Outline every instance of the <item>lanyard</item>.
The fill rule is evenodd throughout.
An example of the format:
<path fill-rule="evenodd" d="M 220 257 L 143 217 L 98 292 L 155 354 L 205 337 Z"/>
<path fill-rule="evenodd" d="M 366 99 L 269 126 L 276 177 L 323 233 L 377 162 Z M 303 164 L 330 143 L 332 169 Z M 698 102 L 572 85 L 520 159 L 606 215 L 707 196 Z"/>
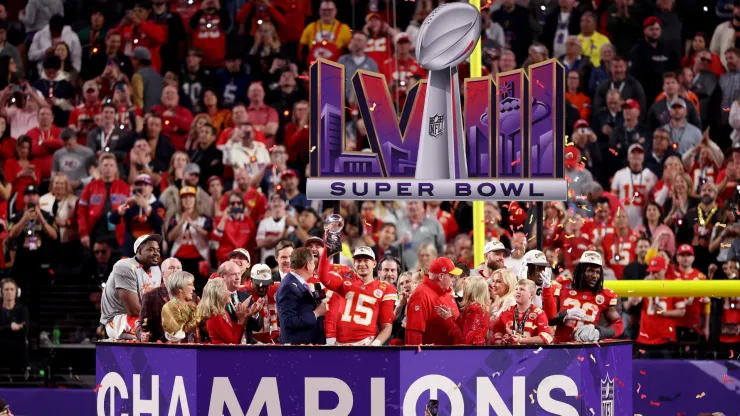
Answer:
<path fill-rule="evenodd" d="M 630 171 L 630 179 L 632 190 L 633 191 L 632 195 L 626 195 L 626 198 L 630 198 L 633 199 L 637 196 L 638 192 L 636 186 L 635 188 L 635 183 L 634 178 L 635 174 L 634 173 Z M 644 169 L 639 174 L 638 181 L 638 185 L 642 186 L 642 182 Z"/>
<path fill-rule="evenodd" d="M 39 146 L 43 144 L 43 142 L 51 138 L 51 131 L 50 129 L 46 134 L 43 130 L 40 130 L 40 134 L 39 138 L 38 143 Z"/>
<path fill-rule="evenodd" d="M 518 315 L 518 307 L 515 306 L 514 328 L 514 332 L 517 333 L 517 331 L 520 335 L 524 335 L 524 329 L 527 317 L 529 315 L 532 305 L 530 305 L 519 320 Z"/>
<path fill-rule="evenodd" d="M 105 128 L 101 128 L 101 133 L 100 137 L 101 143 L 101 150 L 106 152 L 106 148 L 109 142 L 111 137 L 114 130 L 112 127 L 110 131 L 106 136 L 105 132 Z"/>

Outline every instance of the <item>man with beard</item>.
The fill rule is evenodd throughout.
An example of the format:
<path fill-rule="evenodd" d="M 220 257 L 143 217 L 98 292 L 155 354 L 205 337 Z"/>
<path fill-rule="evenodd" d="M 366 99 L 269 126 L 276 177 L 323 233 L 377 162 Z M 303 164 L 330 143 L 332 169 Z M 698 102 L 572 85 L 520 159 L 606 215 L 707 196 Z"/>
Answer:
<path fill-rule="evenodd" d="M 330 270 L 331 265 L 324 251 L 319 262 L 319 278 L 326 287 L 345 299 L 345 307 L 337 324 L 336 345 L 365 345 L 382 346 L 391 335 L 394 316 L 394 309 L 397 296 L 395 287 L 383 281 L 375 280 L 373 274 L 376 264 L 374 252 L 368 247 L 363 246 L 356 249 L 354 253 L 354 271 L 346 270 L 342 273 Z M 352 276 L 349 280 L 347 275 Z"/>
<path fill-rule="evenodd" d="M 546 295 L 547 299 L 545 313 L 550 317 L 549 324 L 558 326 L 555 332 L 555 342 L 559 343 L 577 341 L 594 342 L 609 338 L 615 338 L 620 336 L 624 329 L 621 317 L 616 307 L 618 300 L 617 295 L 611 290 L 603 287 L 603 266 L 601 254 L 593 251 L 585 251 L 575 269 L 572 284 L 560 285 L 554 285 L 554 290 Z M 602 313 L 610 326 L 598 326 Z M 557 309 L 551 308 L 557 304 Z"/>
<path fill-rule="evenodd" d="M 104 288 L 102 298 L 100 323 L 104 325 L 108 338 L 115 340 L 132 340 L 136 339 L 135 327 L 141 310 L 142 297 L 149 291 L 161 286 L 162 276 L 159 268 L 161 236 L 157 234 L 139 236 L 133 245 L 135 257 L 120 260 L 115 264 Z"/>
<path fill-rule="evenodd" d="M 679 56 L 673 51 L 668 50 L 661 40 L 661 22 L 657 17 L 651 16 L 644 20 L 643 25 L 643 29 L 644 37 L 632 49 L 630 61 L 630 71 L 635 78 L 640 82 L 645 89 L 645 95 L 648 101 L 652 102 L 659 93 L 662 85 L 662 74 L 671 71 L 675 71 L 679 69 L 680 65 Z"/>
<path fill-rule="evenodd" d="M 507 249 L 500 241 L 493 240 L 495 241 L 489 241 L 484 247 L 484 256 L 489 273 L 491 273 L 499 269 L 505 268 L 505 258 L 511 256 L 511 250 Z"/>
<path fill-rule="evenodd" d="M 378 270 L 378 279 L 387 283 L 394 286 L 396 285 L 401 267 L 400 261 L 396 258 L 389 255 L 385 255 L 381 260 L 379 264 L 380 266 Z"/>
<path fill-rule="evenodd" d="M 695 254 L 695 260 L 694 265 L 698 270 L 703 272 L 707 271 L 712 259 L 708 248 L 711 241 L 711 234 L 715 223 L 725 223 L 725 217 L 724 211 L 719 211 L 719 207 L 717 203 L 717 193 L 715 185 L 709 182 L 705 182 L 700 189 L 700 202 L 697 207 L 689 209 L 676 235 L 676 239 L 677 243 L 686 244 L 693 246 Z"/>
<path fill-rule="evenodd" d="M 628 64 L 624 57 L 617 56 L 612 61 L 610 69 L 610 77 L 608 81 L 604 81 L 596 91 L 593 102 L 593 112 L 597 113 L 602 109 L 607 107 L 606 102 L 607 94 L 612 90 L 616 90 L 620 92 L 620 96 L 622 100 L 626 100 L 631 99 L 636 100 L 641 108 L 646 108 L 647 103 L 645 91 L 639 81 L 627 73 Z"/>
<path fill-rule="evenodd" d="M 529 250 L 524 257 L 524 263 L 518 273 L 519 279 L 528 279 L 534 281 L 537 288 L 533 304 L 539 308 L 543 308 L 543 297 L 546 297 L 543 291 L 552 290 L 552 270 L 548 262 L 545 254 L 539 250 Z"/>
<path fill-rule="evenodd" d="M 613 270 L 617 279 L 622 279 L 624 267 L 636 259 L 636 245 L 639 235 L 631 230 L 628 216 L 625 210 L 619 210 L 615 216 L 613 221 L 614 233 L 606 235 L 600 242 L 605 258 L 605 262 L 609 268 Z"/>
<path fill-rule="evenodd" d="M 259 329 L 255 329 L 252 333 L 252 339 L 249 343 L 264 344 L 280 344 L 280 331 L 278 325 L 278 316 L 276 304 L 275 295 L 279 286 L 272 279 L 270 267 L 265 264 L 256 264 L 251 270 L 251 287 L 249 290 L 253 299 L 262 301 L 263 306 L 259 313 L 260 315 L 257 321 L 259 325 Z"/>

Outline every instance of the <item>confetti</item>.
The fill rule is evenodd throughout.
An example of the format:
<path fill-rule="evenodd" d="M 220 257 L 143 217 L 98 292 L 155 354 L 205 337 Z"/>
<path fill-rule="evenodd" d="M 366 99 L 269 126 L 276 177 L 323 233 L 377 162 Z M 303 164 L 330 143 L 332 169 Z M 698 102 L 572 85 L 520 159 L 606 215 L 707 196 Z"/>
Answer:
<path fill-rule="evenodd" d="M 730 354 L 729 358 L 732 359 L 734 355 L 734 351 L 732 350 L 730 350 Z"/>
<path fill-rule="evenodd" d="M 494 374 L 493 372 L 492 378 L 496 378 L 494 377 L 499 376 L 501 375 L 501 372 L 495 372 Z"/>
<path fill-rule="evenodd" d="M 309 77 L 306 75 L 301 75 L 297 78 L 304 80 L 309 80 Z"/>
<path fill-rule="evenodd" d="M 642 375 L 646 375 L 646 371 L 644 370 L 639 370 L 639 373 Z"/>
<path fill-rule="evenodd" d="M 99 391 L 102 386 L 102 384 L 98 384 L 94 389 L 93 391 L 96 393 Z"/>
<path fill-rule="evenodd" d="M 637 350 L 642 354 L 645 354 L 646 352 L 646 350 L 640 349 L 641 350 Z"/>
<path fill-rule="evenodd" d="M 609 150 L 613 155 L 617 156 L 618 154 L 618 152 L 612 148 L 609 148 Z"/>
<path fill-rule="evenodd" d="M 521 159 L 519 158 L 515 160 L 516 161 L 511 162 L 511 166 L 515 166 L 516 164 L 520 163 Z"/>
<path fill-rule="evenodd" d="M 658 407 L 660 406 L 660 402 L 650 401 L 649 405 L 650 404 L 652 406 Z"/>
<path fill-rule="evenodd" d="M 640 398 L 644 400 L 647 396 L 645 394 L 641 394 Z"/>
<path fill-rule="evenodd" d="M 535 403 L 534 396 L 535 395 L 531 394 L 529 396 L 531 400 L 532 405 L 533 404 Z"/>
<path fill-rule="evenodd" d="M 316 150 L 316 146 L 313 146 L 310 150 L 310 152 L 314 152 Z"/>
<path fill-rule="evenodd" d="M 456 390 L 460 388 L 461 384 L 461 382 L 459 382 L 454 388 L 453 390 Z"/>
<path fill-rule="evenodd" d="M 707 393 L 703 392 L 701 393 L 695 397 L 697 398 L 695 399 L 699 399 L 705 397 L 706 394 Z"/>
<path fill-rule="evenodd" d="M 595 364 L 596 362 L 596 360 L 594 356 L 593 355 L 592 353 L 590 356 L 590 357 Z"/>
<path fill-rule="evenodd" d="M 376 107 L 377 104 L 376 103 L 372 103 L 372 106 L 370 107 L 370 111 L 374 111 Z"/>
<path fill-rule="evenodd" d="M 723 378 L 723 383 L 734 382 L 734 380 L 729 379 L 727 374 L 725 374 Z"/>
<path fill-rule="evenodd" d="M 539 87 L 544 89 L 544 85 L 538 80 L 536 80 L 536 83 Z"/>
<path fill-rule="evenodd" d="M 544 348 L 540 347 L 535 351 L 534 350 L 534 354 L 536 354 L 540 353 L 543 349 Z"/>
<path fill-rule="evenodd" d="M 276 147 L 276 145 L 274 145 L 267 150 L 270 152 L 272 152 Z"/>
<path fill-rule="evenodd" d="M 585 358 L 581 356 L 578 356 L 577 359 L 582 362 L 586 359 Z"/>
<path fill-rule="evenodd" d="M 726 108 L 723 108 L 723 111 L 729 112 L 730 111 L 730 107 Z"/>
<path fill-rule="evenodd" d="M 589 408 L 589 412 L 590 411 L 592 416 L 596 415 L 595 414 L 595 410 L 594 412 L 593 408 Z"/>
<path fill-rule="evenodd" d="M 641 384 L 639 383 L 638 382 L 638 387 L 636 391 L 638 393 L 640 392 L 641 388 Z"/>

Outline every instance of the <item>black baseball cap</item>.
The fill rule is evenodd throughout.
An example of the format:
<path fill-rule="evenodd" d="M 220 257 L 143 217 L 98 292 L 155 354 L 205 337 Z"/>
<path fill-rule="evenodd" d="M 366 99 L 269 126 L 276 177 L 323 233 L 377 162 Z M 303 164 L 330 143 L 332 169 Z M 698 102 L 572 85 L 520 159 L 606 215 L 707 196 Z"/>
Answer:
<path fill-rule="evenodd" d="M 39 190 L 37 186 L 33 184 L 28 184 L 30 185 L 27 185 L 24 191 L 24 195 L 35 194 L 39 195 Z"/>

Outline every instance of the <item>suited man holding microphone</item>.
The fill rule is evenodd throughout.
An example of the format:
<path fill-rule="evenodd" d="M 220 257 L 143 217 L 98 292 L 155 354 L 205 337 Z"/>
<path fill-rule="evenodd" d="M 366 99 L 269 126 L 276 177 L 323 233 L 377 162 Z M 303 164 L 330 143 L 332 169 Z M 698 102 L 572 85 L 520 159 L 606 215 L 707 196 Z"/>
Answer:
<path fill-rule="evenodd" d="M 281 344 L 315 344 L 322 345 L 326 343 L 326 338 L 324 328 L 324 316 L 327 311 L 327 304 L 311 287 L 306 281 L 312 277 L 317 266 L 317 261 L 307 248 L 303 247 L 293 250 L 290 256 L 290 272 L 285 275 L 276 294 L 276 300 L 281 333 L 280 338 Z"/>

